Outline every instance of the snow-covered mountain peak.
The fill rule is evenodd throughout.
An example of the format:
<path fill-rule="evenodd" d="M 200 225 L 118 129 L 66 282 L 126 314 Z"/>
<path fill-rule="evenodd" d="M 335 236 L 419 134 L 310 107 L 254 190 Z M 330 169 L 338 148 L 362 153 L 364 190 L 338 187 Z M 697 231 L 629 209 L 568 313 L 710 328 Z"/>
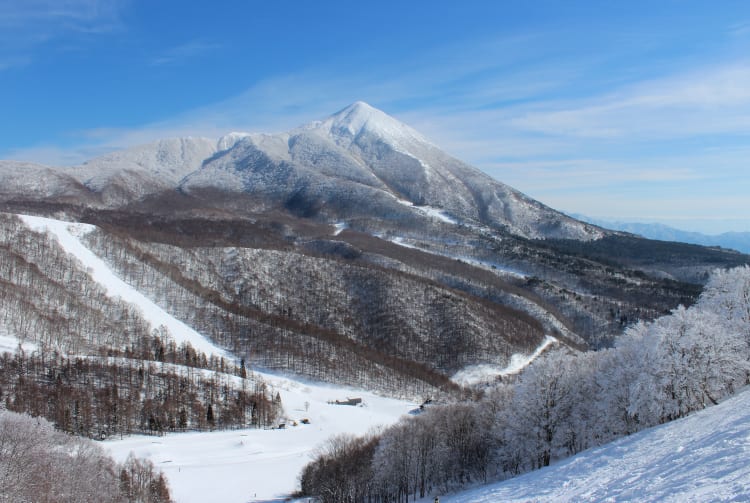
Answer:
<path fill-rule="evenodd" d="M 182 138 L 170 138 L 110 153 L 86 162 L 80 166 L 64 169 L 65 173 L 90 190 L 108 194 L 104 198 L 109 204 L 120 203 L 133 198 L 138 198 L 159 190 L 169 190 L 177 185 L 181 179 L 200 168 L 204 160 L 216 153 L 216 140 L 196 137 L 184 137 Z"/>
<path fill-rule="evenodd" d="M 306 128 L 320 131 L 332 138 L 339 145 L 349 145 L 360 135 L 368 133 L 397 146 L 403 146 L 414 143 L 430 143 L 420 133 L 398 120 L 362 101 L 357 101 L 321 122 L 314 122 Z"/>
<path fill-rule="evenodd" d="M 217 142 L 217 150 L 222 151 L 227 150 L 235 146 L 238 142 L 247 137 L 250 136 L 250 133 L 240 132 L 231 132 L 219 138 Z"/>

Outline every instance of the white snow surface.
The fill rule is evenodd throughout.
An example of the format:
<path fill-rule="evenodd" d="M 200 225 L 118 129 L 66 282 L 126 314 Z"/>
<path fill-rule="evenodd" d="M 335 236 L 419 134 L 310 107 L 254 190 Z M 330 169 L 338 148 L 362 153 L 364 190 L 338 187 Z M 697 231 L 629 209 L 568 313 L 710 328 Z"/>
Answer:
<path fill-rule="evenodd" d="M 3 327 L 0 327 L 0 354 L 7 352 L 12 353 L 16 352 L 20 344 L 23 351 L 30 352 L 34 351 L 38 349 L 37 345 L 31 342 L 22 342 L 17 338 L 7 334 Z"/>
<path fill-rule="evenodd" d="M 392 424 L 416 407 L 416 403 L 382 397 L 370 392 L 323 384 L 305 382 L 269 373 L 252 372 L 266 381 L 273 395 L 280 393 L 285 412 L 286 429 L 260 430 L 256 429 L 170 434 L 162 437 L 146 436 L 133 436 L 105 442 L 115 458 L 123 462 L 131 451 L 140 457 L 151 459 L 167 476 L 175 500 L 180 503 L 219 501 L 227 503 L 283 499 L 298 488 L 298 476 L 305 464 L 313 459 L 315 449 L 333 435 L 344 433 L 361 435 L 378 426 Z M 165 325 L 177 343 L 187 341 L 201 351 L 222 355 L 226 354 L 196 331 L 173 317 L 118 277 L 107 264 L 86 247 L 80 237 L 93 230 L 94 226 L 26 215 L 18 215 L 30 229 L 54 235 L 63 248 L 86 266 L 92 278 L 106 288 L 108 295 L 120 298 L 137 306 L 153 326 Z M 16 351 L 19 340 L 5 333 L 0 326 L 0 350 Z M 327 401 L 344 400 L 351 397 L 363 398 L 363 406 L 328 405 Z M 299 421 L 303 418 L 309 419 L 311 424 L 305 425 Z"/>
<path fill-rule="evenodd" d="M 418 206 L 410 201 L 398 198 L 396 198 L 398 203 L 411 208 L 415 209 L 429 217 L 440 220 L 449 224 L 455 225 L 460 224 L 458 220 L 449 215 L 442 209 L 425 205 Z"/>
<path fill-rule="evenodd" d="M 145 319 L 155 328 L 165 326 L 176 343 L 189 342 L 194 348 L 207 354 L 225 355 L 225 352 L 216 346 L 207 338 L 179 320 L 175 318 L 144 295 L 121 279 L 106 263 L 85 246 L 80 237 L 96 228 L 88 224 L 76 223 L 35 216 L 19 215 L 23 222 L 32 230 L 49 233 L 56 237 L 61 246 L 80 261 L 87 268 L 91 278 L 105 288 L 108 296 L 113 298 L 118 297 L 124 301 L 132 304 L 139 308 Z"/>
<path fill-rule="evenodd" d="M 123 461 L 132 450 L 137 456 L 150 459 L 167 477 L 175 500 L 179 503 L 218 501 L 225 503 L 238 503 L 282 500 L 299 488 L 298 477 L 303 467 L 313 459 L 315 450 L 333 435 L 343 433 L 361 435 L 378 426 L 391 424 L 416 407 L 415 403 L 381 397 L 370 392 L 301 381 L 273 374 L 254 372 L 270 385 L 273 393 L 280 393 L 285 412 L 286 429 L 256 429 L 168 434 L 160 437 L 138 435 L 104 442 L 105 446 L 117 460 Z M 363 406 L 329 405 L 327 401 L 342 400 L 351 397 L 363 398 Z M 299 421 L 305 417 L 311 423 L 306 425 Z"/>
<path fill-rule="evenodd" d="M 519 353 L 513 354 L 508 365 L 504 366 L 489 364 L 481 364 L 469 366 L 463 369 L 452 376 L 451 380 L 458 384 L 466 386 L 492 382 L 498 377 L 514 374 L 518 373 L 530 364 L 550 346 L 558 342 L 554 337 L 547 335 L 543 341 L 535 350 L 532 354 L 526 355 Z"/>
<path fill-rule="evenodd" d="M 100 191 L 113 182 L 120 178 L 128 189 L 143 195 L 153 190 L 155 185 L 165 188 L 173 187 L 188 174 L 200 169 L 204 160 L 217 152 L 217 141 L 206 138 L 185 137 L 164 139 L 151 143 L 113 152 L 91 160 L 79 166 L 65 169 L 64 172 L 73 176 L 86 186 Z"/>
<path fill-rule="evenodd" d="M 457 256 L 456 258 L 472 265 L 478 266 L 500 275 L 508 275 L 523 279 L 527 278 L 527 275 L 519 271 L 496 262 L 485 261 L 466 256 Z"/>
<path fill-rule="evenodd" d="M 235 146 L 238 142 L 247 137 L 250 136 L 250 133 L 242 132 L 231 132 L 219 138 L 217 142 L 217 150 L 222 151 L 227 150 Z"/>
<path fill-rule="evenodd" d="M 60 196 L 86 198 L 90 195 L 82 186 L 101 192 L 102 200 L 93 199 L 94 203 L 115 206 L 134 202 L 146 196 L 176 189 L 216 188 L 233 192 L 282 193 L 296 190 L 291 182 L 300 178 L 317 187 L 314 194 L 330 196 L 332 191 L 358 189 L 366 198 L 383 191 L 398 197 L 389 186 L 405 177 L 419 179 L 418 190 L 430 207 L 415 207 L 417 211 L 449 223 L 456 223 L 456 218 L 469 227 L 481 217 L 505 226 L 510 230 L 528 238 L 598 239 L 606 234 L 602 230 L 572 219 L 537 202 L 448 155 L 409 126 L 363 102 L 357 102 L 328 117 L 285 133 L 269 134 L 232 132 L 217 139 L 199 138 L 170 138 L 108 154 L 74 167 L 58 168 L 0 160 L 0 194 L 29 194 L 38 197 Z M 373 153 L 381 142 L 392 150 L 417 161 L 420 167 L 397 163 L 390 167 L 378 163 Z M 285 163 L 281 170 L 263 168 L 268 160 L 273 164 Z M 486 209 L 479 212 L 477 193 Z"/>
<path fill-rule="evenodd" d="M 489 485 L 450 495 L 440 495 L 441 503 L 473 502 L 477 503 L 504 502 L 645 502 L 650 501 L 679 502 L 750 501 L 750 390 L 746 390 L 720 404 L 683 419 L 652 428 L 603 446 L 589 450 L 540 470 L 504 482 Z"/>
<path fill-rule="evenodd" d="M 394 244 L 407 248 L 419 250 L 423 252 L 439 256 L 446 257 L 461 261 L 474 266 L 480 267 L 499 276 L 513 276 L 519 278 L 525 279 L 527 275 L 519 271 L 496 262 L 482 261 L 469 256 L 446 253 L 442 253 L 407 242 L 407 238 L 399 236 L 395 237 L 389 237 L 384 234 L 373 234 L 373 236 L 389 241 Z"/>
<path fill-rule="evenodd" d="M 340 233 L 349 228 L 349 225 L 345 222 L 337 222 L 334 226 L 335 229 L 333 235 L 337 237 Z"/>
<path fill-rule="evenodd" d="M 406 149 L 415 143 L 430 144 L 428 140 L 415 130 L 381 111 L 362 101 L 358 101 L 349 106 L 323 121 L 316 121 L 302 128 L 306 129 L 318 130 L 326 132 L 338 143 L 349 142 L 365 131 L 386 139 L 394 146 Z"/>

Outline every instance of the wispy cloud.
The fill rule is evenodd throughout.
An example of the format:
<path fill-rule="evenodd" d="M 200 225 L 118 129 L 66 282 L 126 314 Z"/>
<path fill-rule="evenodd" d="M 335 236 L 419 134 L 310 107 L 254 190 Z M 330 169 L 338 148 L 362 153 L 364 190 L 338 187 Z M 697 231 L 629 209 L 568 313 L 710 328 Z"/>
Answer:
<path fill-rule="evenodd" d="M 521 100 L 530 100 L 572 79 L 581 64 L 562 60 L 555 66 L 548 65 L 546 61 L 528 57 L 528 47 L 543 43 L 539 35 L 527 35 L 446 45 L 408 60 L 398 60 L 381 67 L 355 65 L 349 69 L 321 65 L 261 80 L 238 95 L 225 100 L 131 129 L 114 128 L 98 129 L 95 135 L 85 131 L 71 132 L 65 142 L 81 155 L 105 145 L 113 149 L 176 134 L 211 136 L 234 130 L 271 132 L 286 130 L 325 116 L 357 100 L 364 100 L 419 128 L 424 127 L 427 134 L 450 147 L 453 143 L 464 145 L 469 141 L 468 131 L 480 129 L 476 117 L 487 118 L 498 107 Z M 151 64 L 157 66 L 182 64 L 220 49 L 222 45 L 210 40 L 198 39 L 166 50 L 152 59 Z M 34 148 L 1 153 L 5 158 L 34 154 Z M 39 151 L 45 161 L 49 162 L 51 150 L 45 146 Z M 461 129 L 468 133 L 465 138 L 456 138 L 451 132 Z M 486 134 L 492 134 L 495 125 L 486 128 Z M 65 155 L 66 163 L 77 156 Z M 482 135 L 473 138 L 483 141 Z"/>
<path fill-rule="evenodd" d="M 474 50 L 482 57 L 456 61 L 467 52 L 456 48 L 443 53 L 440 66 L 428 58 L 413 66 L 407 63 L 386 73 L 377 68 L 343 73 L 320 68 L 267 79 L 259 82 L 237 96 L 160 121 L 135 128 L 99 130 L 95 138 L 85 132 L 73 133 L 82 141 L 99 141 L 120 149 L 135 140 L 148 140 L 172 134 L 207 135 L 235 130 L 270 131 L 285 130 L 326 115 L 358 99 L 363 99 L 405 121 L 457 156 L 484 167 L 490 167 L 500 159 L 577 159 L 584 144 L 588 150 L 598 142 L 642 142 L 723 133 L 746 135 L 750 129 L 750 63 L 738 62 L 719 67 L 708 67 L 648 80 L 585 99 L 551 99 L 556 89 L 576 80 L 576 73 L 586 69 L 563 60 L 552 66 L 545 61 L 522 65 L 514 72 L 506 73 L 505 66 L 523 60 L 523 54 L 507 50 L 523 44 L 513 40 Z M 173 64 L 220 48 L 219 43 L 197 40 L 170 49 L 153 60 L 154 65 Z M 495 58 L 488 58 L 493 48 L 501 54 Z"/>
<path fill-rule="evenodd" d="M 695 160 L 677 159 L 644 162 L 640 160 L 636 162 L 614 161 L 606 159 L 572 159 L 545 161 L 524 161 L 489 164 L 484 167 L 485 171 L 495 174 L 499 178 L 507 180 L 536 180 L 535 187 L 539 190 L 587 189 L 618 186 L 635 183 L 662 183 L 669 184 L 706 179 L 708 175 L 695 168 Z M 701 160 L 705 161 L 708 157 L 704 156 Z"/>
<path fill-rule="evenodd" d="M 31 59 L 25 56 L 11 56 L 0 60 L 0 71 L 16 67 L 24 66 L 30 63 Z"/>
<path fill-rule="evenodd" d="M 640 83 L 607 95 L 577 102 L 561 103 L 535 103 L 533 107 L 516 109 L 510 125 L 521 130 L 561 136 L 575 136 L 591 138 L 663 138 L 710 134 L 750 134 L 750 63 L 744 61 L 720 66 L 709 66 L 681 74 Z"/>
<path fill-rule="evenodd" d="M 627 221 L 650 219 L 665 221 L 708 219 L 720 220 L 736 219 L 738 215 L 750 215 L 750 199 L 744 195 L 749 184 L 746 166 L 747 152 L 741 149 L 722 151 L 698 148 L 681 154 L 651 157 L 647 156 L 621 160 L 606 157 L 585 159 L 533 160 L 502 163 L 486 166 L 484 170 L 497 178 L 560 210 L 604 218 L 618 216 Z"/>
<path fill-rule="evenodd" d="M 26 0 L 19 2 L 15 0 L 1 0 L 0 5 L 0 27 L 7 29 L 25 29 L 31 26 L 39 26 L 51 23 L 61 23 L 67 28 L 85 31 L 96 30 L 100 27 L 110 27 L 118 25 L 120 13 L 126 0 Z"/>
<path fill-rule="evenodd" d="M 71 34 L 85 36 L 112 32 L 123 28 L 121 13 L 129 0 L 26 0 L 22 1 L 10 0 L 0 0 L 0 70 L 32 63 L 34 56 L 34 50 L 41 45 Z"/>
<path fill-rule="evenodd" d="M 70 133 L 69 147 L 40 146 L 1 154 L 6 157 L 36 160 L 54 164 L 73 164 L 107 151 L 170 136 L 198 136 L 217 137 L 230 131 L 283 131 L 327 115 L 356 100 L 365 100 L 406 122 L 451 153 L 556 208 L 596 216 L 627 215 L 676 219 L 683 215 L 750 214 L 750 198 L 733 196 L 738 186 L 750 187 L 746 166 L 747 137 L 750 133 L 750 61 L 743 59 L 654 70 L 621 80 L 599 75 L 603 82 L 590 82 L 591 67 L 600 63 L 593 58 L 540 57 L 551 40 L 542 36 L 526 36 L 453 45 L 384 67 L 357 66 L 347 70 L 319 66 L 261 80 L 233 98 L 135 128 L 108 128 Z M 219 44 L 201 38 L 164 51 L 151 61 L 154 66 L 183 64 L 222 48 Z M 701 191 L 712 194 L 694 204 Z"/>
<path fill-rule="evenodd" d="M 195 58 L 201 57 L 222 48 L 221 44 L 198 39 L 167 49 L 152 59 L 150 63 L 153 66 L 160 66 L 182 64 L 187 62 Z"/>
<path fill-rule="evenodd" d="M 739 38 L 744 38 L 750 36 L 750 21 L 743 21 L 734 24 L 728 28 L 729 33 L 732 37 Z"/>

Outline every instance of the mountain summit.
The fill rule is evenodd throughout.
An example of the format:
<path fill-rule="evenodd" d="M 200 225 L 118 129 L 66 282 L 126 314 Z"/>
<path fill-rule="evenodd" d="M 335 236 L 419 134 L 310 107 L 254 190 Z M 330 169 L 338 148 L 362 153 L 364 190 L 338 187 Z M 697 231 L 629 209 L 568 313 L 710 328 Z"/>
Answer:
<path fill-rule="evenodd" d="M 415 143 L 429 143 L 424 137 L 415 130 L 383 112 L 362 101 L 358 101 L 322 121 L 315 122 L 307 126 L 308 129 L 324 131 L 338 144 L 349 146 L 359 135 L 370 135 L 378 137 L 384 141 L 393 144 L 400 144 L 407 145 Z"/>
<path fill-rule="evenodd" d="M 202 205 L 217 206 L 223 210 L 261 212 L 280 209 L 298 216 L 326 222 L 377 221 L 400 225 L 406 222 L 437 218 L 440 222 L 484 227 L 514 234 L 527 238 L 561 238 L 587 240 L 602 237 L 603 231 L 553 210 L 446 154 L 413 129 L 374 107 L 359 101 L 326 118 L 288 132 L 274 135 L 233 133 L 216 140 L 197 138 L 168 139 L 110 154 L 71 168 L 54 168 L 0 161 L 0 200 L 32 199 L 59 203 L 76 201 L 88 206 L 110 208 L 127 207 L 174 192 L 200 200 Z"/>

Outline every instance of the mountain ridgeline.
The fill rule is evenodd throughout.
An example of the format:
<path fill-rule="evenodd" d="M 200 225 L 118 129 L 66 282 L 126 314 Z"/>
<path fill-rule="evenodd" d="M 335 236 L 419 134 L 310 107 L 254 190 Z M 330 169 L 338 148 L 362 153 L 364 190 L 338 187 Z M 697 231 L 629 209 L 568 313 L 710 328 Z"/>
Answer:
<path fill-rule="evenodd" d="M 459 390 L 449 377 L 466 366 L 484 363 L 505 365 L 514 353 L 531 353 L 550 334 L 575 351 L 606 346 L 631 322 L 653 319 L 681 304 L 692 304 L 710 270 L 748 264 L 748 256 L 731 251 L 650 241 L 581 222 L 543 205 L 441 151 L 411 128 L 360 101 L 325 119 L 279 135 L 233 133 L 216 140 L 197 138 L 170 139 L 114 153 L 69 168 L 0 160 L 0 209 L 9 214 L 36 214 L 95 225 L 81 240 L 123 280 L 224 349 L 252 365 L 409 396 Z M 52 238 L 24 229 L 21 220 L 8 214 L 0 219 L 5 237 L 0 248 L 0 294 L 14 301 L 0 306 L 4 330 L 13 336 L 66 351 L 121 350 L 150 331 L 141 318 L 119 302 L 103 299 L 107 309 L 92 306 L 80 284 L 87 284 L 84 264 L 71 265 Z M 56 303 L 30 299 L 41 286 L 56 296 Z M 40 255 L 38 242 L 54 252 Z M 95 314 L 97 322 L 75 321 Z"/>

